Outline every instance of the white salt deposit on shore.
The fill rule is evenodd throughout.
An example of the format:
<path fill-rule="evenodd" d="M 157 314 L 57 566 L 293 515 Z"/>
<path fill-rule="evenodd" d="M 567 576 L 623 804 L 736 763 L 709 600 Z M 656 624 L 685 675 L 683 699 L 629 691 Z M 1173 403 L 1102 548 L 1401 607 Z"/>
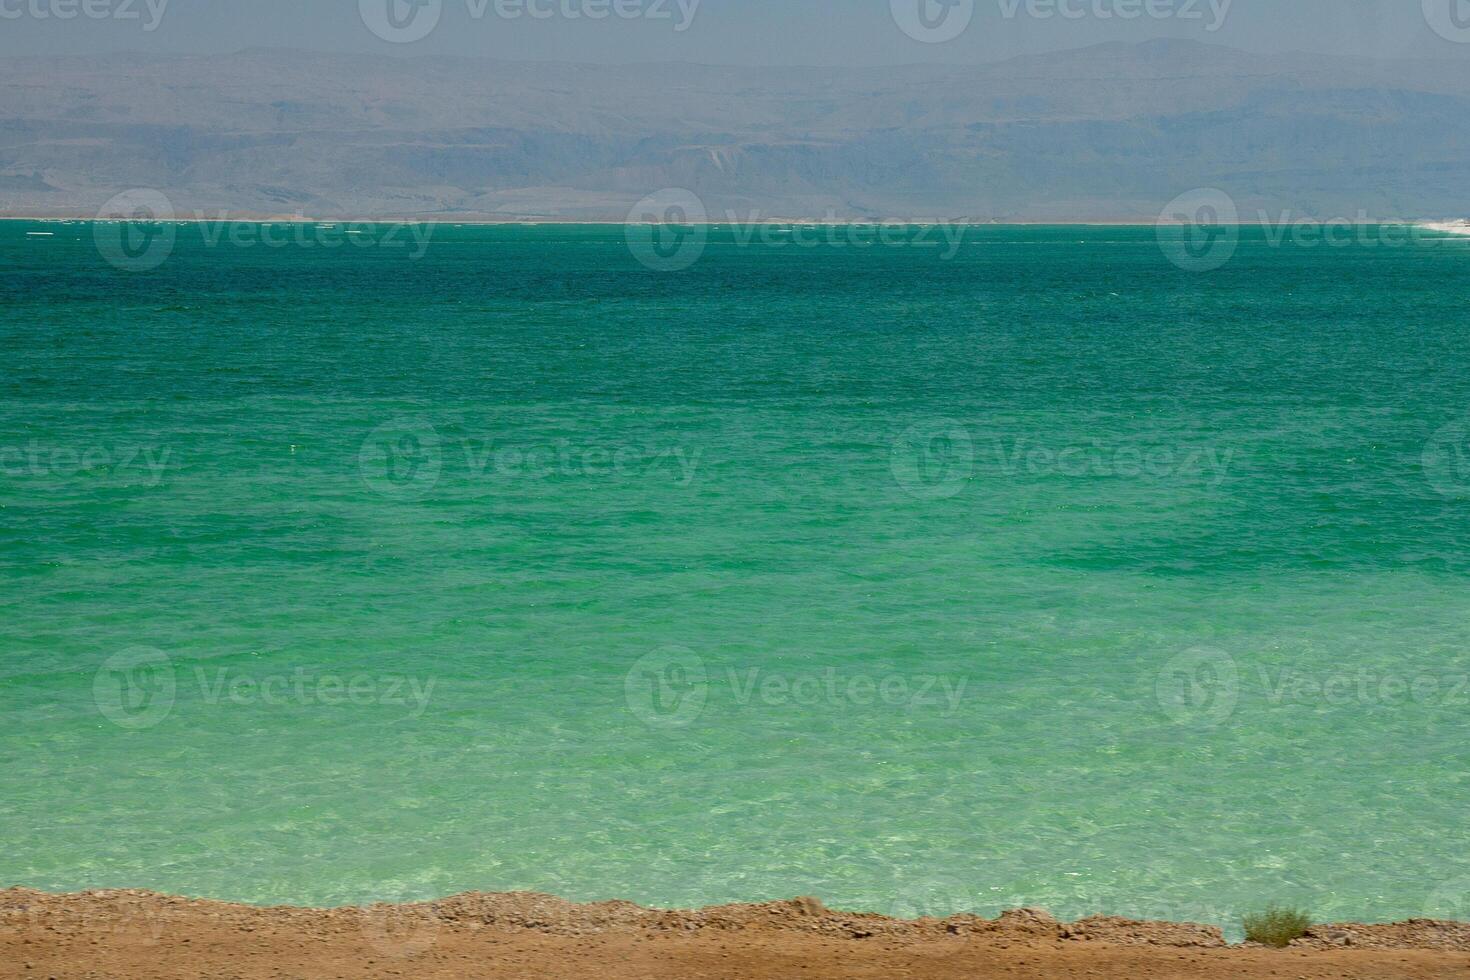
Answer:
<path fill-rule="evenodd" d="M 1470 235 L 1470 220 L 1462 219 L 1456 221 L 1422 222 L 1420 226 L 1433 231 L 1459 235 Z"/>

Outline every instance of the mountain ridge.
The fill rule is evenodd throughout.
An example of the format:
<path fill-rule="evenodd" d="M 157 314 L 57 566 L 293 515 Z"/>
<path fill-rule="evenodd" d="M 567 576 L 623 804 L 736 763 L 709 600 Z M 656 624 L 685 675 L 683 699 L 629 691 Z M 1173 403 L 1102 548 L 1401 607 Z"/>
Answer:
<path fill-rule="evenodd" d="M 1367 211 L 1383 219 L 1443 216 L 1468 210 L 1462 190 L 1470 175 L 1470 78 L 1446 61 L 1380 61 L 1323 55 L 1282 58 L 1178 39 L 1132 45 L 1116 42 L 977 65 L 842 69 L 756 69 L 672 64 L 621 66 L 320 54 L 288 49 L 248 49 L 226 57 L 119 55 L 118 60 L 31 57 L 0 62 L 0 80 L 9 94 L 0 111 L 0 212 L 87 215 L 123 189 L 156 188 L 179 209 L 324 216 L 444 216 L 618 220 L 641 198 L 667 187 L 688 188 L 710 211 L 844 217 L 960 216 L 975 220 L 1142 219 L 1192 187 L 1222 187 L 1245 206 L 1328 217 Z"/>

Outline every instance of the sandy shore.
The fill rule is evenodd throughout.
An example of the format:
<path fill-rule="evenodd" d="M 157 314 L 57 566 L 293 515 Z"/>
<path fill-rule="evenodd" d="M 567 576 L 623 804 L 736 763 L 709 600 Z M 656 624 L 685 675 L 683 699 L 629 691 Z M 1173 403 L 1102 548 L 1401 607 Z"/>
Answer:
<path fill-rule="evenodd" d="M 0 892 L 0 977 L 212 978 L 343 977 L 468 978 L 472 977 L 628 980 L 635 978 L 778 978 L 1035 978 L 1309 978 L 1464 978 L 1470 975 L 1470 923 L 1417 920 L 1383 927 L 1346 924 L 1317 927 L 1287 950 L 1226 945 L 1216 927 L 1095 917 L 1064 924 L 1037 910 L 1017 910 L 991 921 L 967 915 L 910 921 L 829 911 L 814 899 L 680 911 L 652 910 L 621 902 L 578 905 L 535 894 L 467 894 L 430 904 L 337 909 L 261 908 L 165 896 L 141 891 L 96 891 L 64 896 L 11 888 Z"/>

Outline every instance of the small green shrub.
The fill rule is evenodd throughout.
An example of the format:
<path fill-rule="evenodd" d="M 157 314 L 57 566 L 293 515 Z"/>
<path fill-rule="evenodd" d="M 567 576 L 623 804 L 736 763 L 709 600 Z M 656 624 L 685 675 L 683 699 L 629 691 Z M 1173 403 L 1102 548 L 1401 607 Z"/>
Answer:
<path fill-rule="evenodd" d="M 1308 913 L 1299 909 L 1285 908 L 1272 905 L 1263 912 L 1244 916 L 1243 924 L 1247 940 L 1253 942 L 1276 947 L 1286 947 L 1292 940 L 1302 937 L 1312 924 Z"/>

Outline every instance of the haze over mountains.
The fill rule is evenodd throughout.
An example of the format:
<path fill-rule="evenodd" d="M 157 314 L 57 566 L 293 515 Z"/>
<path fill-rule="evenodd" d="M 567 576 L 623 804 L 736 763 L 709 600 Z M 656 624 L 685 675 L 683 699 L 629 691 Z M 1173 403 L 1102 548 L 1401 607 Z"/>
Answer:
<path fill-rule="evenodd" d="M 1449 216 L 1463 212 L 1470 179 L 1470 75 L 1456 62 L 1370 60 L 1311 55 L 1274 58 L 1183 40 L 1113 44 L 970 67 L 814 69 L 522 64 L 466 59 L 410 59 L 251 49 L 228 57 L 118 55 L 105 58 L 21 58 L 0 63 L 0 209 L 7 213 L 89 215 L 120 190 L 149 187 L 164 192 L 179 210 L 321 217 L 393 216 L 622 219 L 637 200 L 665 187 L 689 187 L 712 213 L 821 218 L 1146 219 L 1181 191 L 1216 185 L 1232 194 L 1244 210 L 1387 219 Z"/>

